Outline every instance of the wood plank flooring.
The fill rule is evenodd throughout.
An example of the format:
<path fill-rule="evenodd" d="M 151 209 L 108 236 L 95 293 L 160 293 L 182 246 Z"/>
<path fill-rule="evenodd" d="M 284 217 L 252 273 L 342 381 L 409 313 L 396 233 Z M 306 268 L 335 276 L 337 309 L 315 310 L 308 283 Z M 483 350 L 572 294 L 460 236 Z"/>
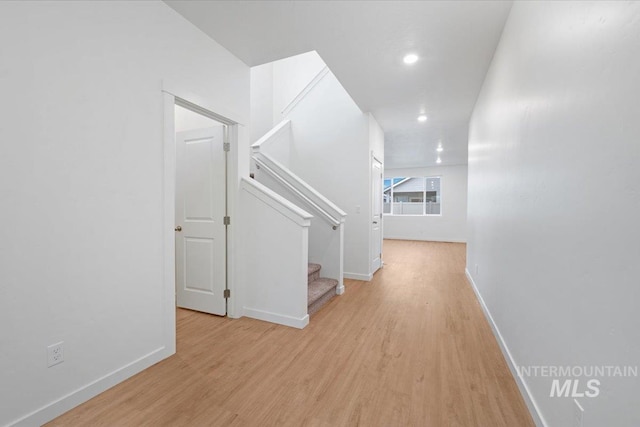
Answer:
<path fill-rule="evenodd" d="M 334 299 L 313 316 L 307 329 L 299 330 L 245 318 L 234 320 L 178 309 L 177 320 L 178 351 L 176 355 L 159 363 L 56 419 L 49 426 L 451 426 L 514 427 L 534 425 L 473 292 L 465 279 L 465 244 L 385 240 L 384 245 L 384 266 L 371 282 L 345 281 L 346 293 Z"/>

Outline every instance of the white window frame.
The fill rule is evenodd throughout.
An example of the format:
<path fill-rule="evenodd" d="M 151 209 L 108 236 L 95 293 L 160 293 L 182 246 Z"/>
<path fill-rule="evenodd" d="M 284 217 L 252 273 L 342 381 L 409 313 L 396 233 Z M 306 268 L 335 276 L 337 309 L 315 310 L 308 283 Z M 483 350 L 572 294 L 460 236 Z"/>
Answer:
<path fill-rule="evenodd" d="M 390 179 L 391 186 L 390 187 L 390 206 L 389 213 L 383 213 L 383 216 L 410 217 L 438 217 L 443 215 L 442 191 L 443 185 L 443 180 L 441 175 L 433 175 L 431 176 L 427 176 L 417 177 L 413 176 L 405 177 L 403 178 L 422 178 L 424 181 L 423 191 L 422 214 L 394 214 L 394 180 L 399 177 L 394 176 L 392 177 L 385 177 L 385 179 Z M 440 203 L 440 214 L 426 214 L 426 194 L 427 190 L 426 187 L 427 179 L 432 179 L 434 178 L 438 178 L 440 182 L 440 188 L 437 194 L 436 203 Z"/>

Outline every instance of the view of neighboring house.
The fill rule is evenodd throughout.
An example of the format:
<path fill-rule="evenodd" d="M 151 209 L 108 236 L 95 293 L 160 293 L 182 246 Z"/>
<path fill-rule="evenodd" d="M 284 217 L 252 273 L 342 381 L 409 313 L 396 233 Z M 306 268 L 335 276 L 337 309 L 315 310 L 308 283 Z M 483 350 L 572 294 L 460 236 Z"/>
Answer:
<path fill-rule="evenodd" d="M 384 179 L 383 208 L 383 213 L 397 215 L 439 215 L 441 212 L 440 189 L 440 177 L 413 177 L 403 178 Z"/>

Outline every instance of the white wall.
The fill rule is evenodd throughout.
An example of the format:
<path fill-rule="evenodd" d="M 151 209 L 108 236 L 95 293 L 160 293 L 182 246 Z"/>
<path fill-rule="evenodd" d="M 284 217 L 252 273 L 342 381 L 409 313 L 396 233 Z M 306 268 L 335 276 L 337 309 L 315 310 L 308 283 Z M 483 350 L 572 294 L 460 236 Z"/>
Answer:
<path fill-rule="evenodd" d="M 368 279 L 370 271 L 369 261 L 370 243 L 370 187 L 369 116 L 360 111 L 333 74 L 329 73 L 318 84 L 296 107 L 289 115 L 292 125 L 292 140 L 290 156 L 290 167 L 292 171 L 347 213 L 344 236 L 344 275 L 348 278 Z"/>
<path fill-rule="evenodd" d="M 239 117 L 249 117 L 249 68 L 161 2 L 4 2 L 0 6 L 0 89 L 6 101 L 0 106 L 1 124 L 0 189 L 3 205 L 0 238 L 0 322 L 3 331 L 0 358 L 0 426 L 30 415 L 23 424 L 38 425 L 117 381 L 170 354 L 172 345 L 165 327 L 174 312 L 163 288 L 163 80 L 207 103 Z M 46 368 L 46 345 L 64 340 L 65 362 L 52 368 Z M 248 164 L 248 135 L 242 135 L 244 159 Z"/>
<path fill-rule="evenodd" d="M 384 131 L 377 122 L 374 116 L 370 113 L 367 114 L 369 125 L 369 147 L 370 151 L 378 160 L 384 164 L 384 157 L 385 153 L 384 148 L 385 144 L 384 135 Z"/>
<path fill-rule="evenodd" d="M 371 238 L 370 221 L 371 203 L 370 164 L 372 151 L 380 160 L 384 160 L 384 134 L 372 115 L 361 111 L 331 72 L 324 75 L 310 91 L 298 101 L 286 117 L 279 113 L 324 69 L 324 63 L 315 51 L 304 54 L 261 66 L 252 68 L 252 87 L 263 93 L 268 93 L 268 86 L 272 87 L 273 103 L 270 107 L 266 101 L 268 94 L 262 99 L 252 98 L 252 119 L 264 125 L 266 116 L 272 114 L 274 118 L 273 126 L 285 118 L 291 119 L 291 133 L 263 148 L 265 152 L 283 164 L 348 214 L 345 225 L 344 272 L 346 278 L 369 279 L 371 274 L 370 245 Z M 258 125 L 251 131 L 256 139 L 264 135 L 263 125 Z"/>
<path fill-rule="evenodd" d="M 469 151 L 469 226 L 467 267 L 516 365 L 638 365 L 640 360 L 640 285 L 640 228 L 637 223 L 640 216 L 640 101 L 640 2 L 515 2 L 471 119 Z M 602 377 L 599 397 L 578 399 L 585 409 L 584 426 L 640 426 L 640 379 Z M 572 399 L 550 397 L 550 377 L 527 377 L 523 378 L 549 427 L 572 425 Z"/>
<path fill-rule="evenodd" d="M 301 54 L 251 68 L 251 143 L 255 142 L 286 117 L 283 112 L 296 97 L 318 74 L 325 66 L 324 60 L 314 51 Z"/>
<path fill-rule="evenodd" d="M 251 89 L 250 93 L 251 115 L 251 123 L 250 140 L 253 144 L 275 126 L 274 122 L 273 113 L 274 109 L 273 90 L 273 63 L 269 63 L 260 66 L 252 67 L 250 73 Z"/>
<path fill-rule="evenodd" d="M 284 114 L 285 110 L 289 105 L 305 88 L 318 74 L 326 65 L 316 51 L 312 51 L 273 62 L 273 119 L 274 125 L 281 121 L 285 116 Z"/>
<path fill-rule="evenodd" d="M 308 323 L 307 304 L 308 238 L 311 215 L 286 200 L 255 180 L 248 180 L 242 182 L 239 200 L 241 209 L 239 217 L 240 227 L 238 242 L 243 248 L 244 268 L 238 270 L 238 281 L 244 284 L 243 312 L 246 316 L 303 329 Z"/>
<path fill-rule="evenodd" d="M 441 216 L 418 216 L 384 215 L 383 222 L 383 233 L 385 238 L 392 239 L 437 241 L 454 242 L 467 242 L 467 165 L 456 165 L 452 166 L 438 166 L 425 168 L 397 169 L 385 170 L 385 178 L 402 177 L 429 176 L 441 176 Z"/>

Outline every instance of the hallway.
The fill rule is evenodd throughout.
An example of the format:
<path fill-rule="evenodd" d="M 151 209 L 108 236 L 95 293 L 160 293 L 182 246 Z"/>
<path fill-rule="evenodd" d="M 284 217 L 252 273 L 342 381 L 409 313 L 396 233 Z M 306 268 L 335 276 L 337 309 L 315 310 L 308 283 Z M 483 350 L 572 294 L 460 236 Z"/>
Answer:
<path fill-rule="evenodd" d="M 465 244 L 385 240 L 384 245 L 384 266 L 370 283 L 345 280 L 346 292 L 333 300 L 312 317 L 308 328 L 299 330 L 250 319 L 233 320 L 178 309 L 178 350 L 176 355 L 150 368 L 51 422 L 50 426 L 101 425 L 134 426 L 146 425 L 293 426 L 510 426 L 533 426 L 532 421 L 473 292 L 465 277 Z"/>

